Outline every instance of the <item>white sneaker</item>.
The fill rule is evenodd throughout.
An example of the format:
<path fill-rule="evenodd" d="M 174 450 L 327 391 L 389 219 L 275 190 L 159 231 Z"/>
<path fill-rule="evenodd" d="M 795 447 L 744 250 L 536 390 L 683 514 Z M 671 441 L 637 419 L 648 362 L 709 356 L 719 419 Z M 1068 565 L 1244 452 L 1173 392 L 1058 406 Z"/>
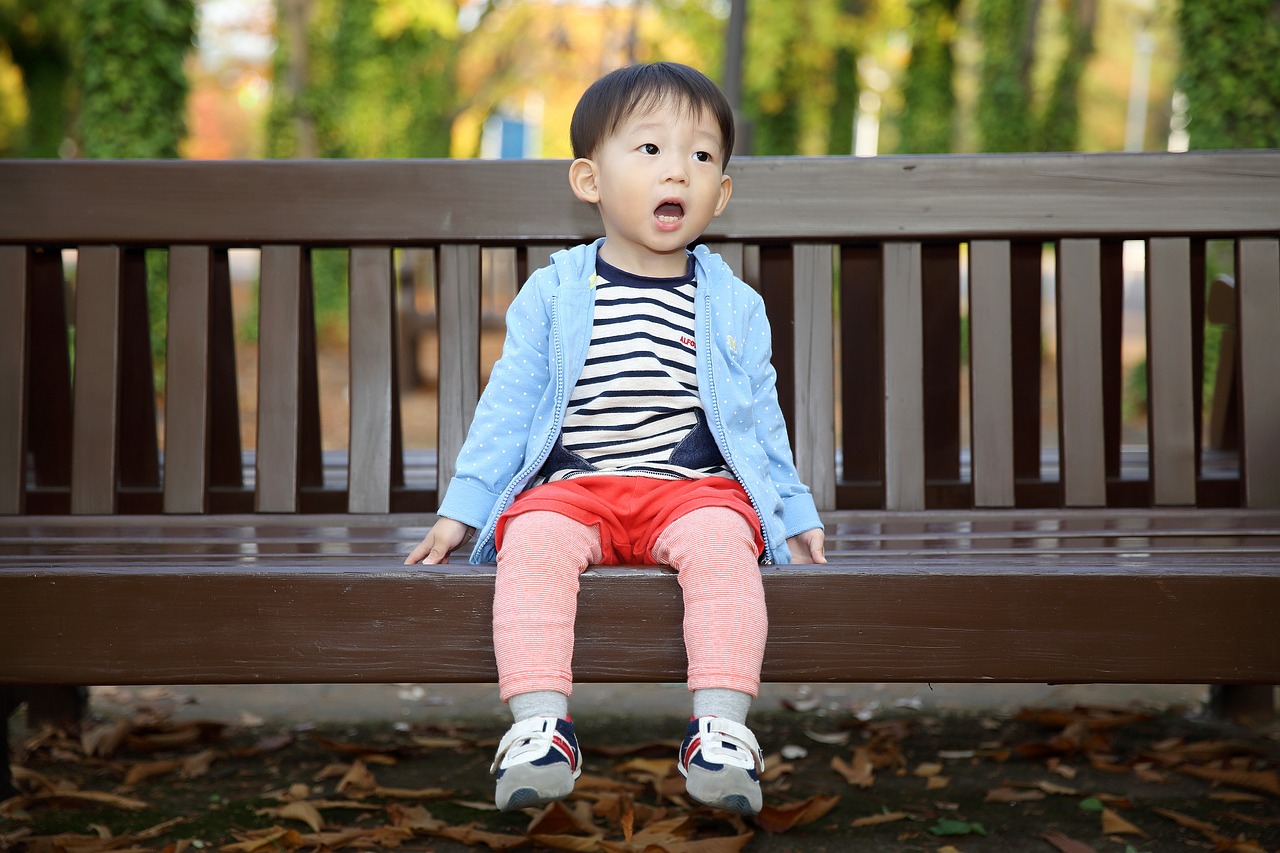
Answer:
<path fill-rule="evenodd" d="M 512 811 L 542 805 L 569 796 L 581 771 L 580 752 L 572 721 L 551 716 L 540 716 L 514 724 L 502 739 L 490 771 L 497 773 L 495 803 L 501 811 Z"/>
<path fill-rule="evenodd" d="M 686 779 L 686 790 L 692 798 L 709 806 L 743 814 L 757 814 L 763 806 L 759 778 L 764 766 L 763 754 L 752 732 L 743 725 L 713 716 L 705 716 L 690 721 L 680 752 L 678 766 L 681 773 Z"/>

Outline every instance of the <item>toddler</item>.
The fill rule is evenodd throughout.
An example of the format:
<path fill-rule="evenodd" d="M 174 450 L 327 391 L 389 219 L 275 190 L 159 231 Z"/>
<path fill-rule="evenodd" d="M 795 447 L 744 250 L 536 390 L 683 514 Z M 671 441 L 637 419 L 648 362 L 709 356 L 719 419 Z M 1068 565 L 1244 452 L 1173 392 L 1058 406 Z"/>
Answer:
<path fill-rule="evenodd" d="M 516 721 L 497 749 L 495 802 L 503 811 L 540 805 L 569 795 L 582 766 L 568 707 L 579 574 L 596 565 L 661 564 L 675 569 L 682 589 L 692 715 L 677 760 L 691 798 L 710 806 L 750 814 L 761 809 L 762 753 L 745 720 L 757 693 L 768 624 L 759 563 L 824 562 L 822 526 L 811 495 L 795 470 L 770 362 L 771 334 L 761 298 L 704 246 L 688 250 L 731 199 L 732 181 L 724 172 L 735 140 L 731 108 L 714 82 L 688 66 L 663 62 L 622 68 L 598 80 L 583 95 L 572 117 L 569 180 L 574 196 L 599 208 L 605 238 L 558 253 L 522 287 L 507 313 L 505 346 L 483 394 L 434 525 L 405 563 L 438 564 L 479 529 L 470 560 L 497 563 L 493 624 L 500 693 Z"/>

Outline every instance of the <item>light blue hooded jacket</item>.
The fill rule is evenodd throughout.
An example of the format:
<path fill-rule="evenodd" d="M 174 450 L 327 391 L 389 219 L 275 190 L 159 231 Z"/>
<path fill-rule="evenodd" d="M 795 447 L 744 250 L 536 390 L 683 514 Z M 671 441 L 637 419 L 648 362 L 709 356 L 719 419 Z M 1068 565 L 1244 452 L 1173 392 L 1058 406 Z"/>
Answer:
<path fill-rule="evenodd" d="M 513 300 L 506 317 L 506 342 L 479 402 L 439 513 L 480 530 L 470 562 L 489 563 L 496 561 L 494 537 L 497 520 L 541 468 L 557 439 L 570 395 L 584 366 L 592 332 L 595 292 L 592 280 L 601 240 L 554 254 L 550 265 L 535 272 Z M 772 339 L 762 297 L 734 275 L 719 256 L 700 246 L 694 251 L 697 285 L 694 321 L 699 395 L 719 450 L 750 498 L 760 518 L 765 546 L 762 563 L 790 563 L 787 538 L 822 525 L 810 492 L 797 475 L 776 393 L 776 374 L 770 362 Z"/>

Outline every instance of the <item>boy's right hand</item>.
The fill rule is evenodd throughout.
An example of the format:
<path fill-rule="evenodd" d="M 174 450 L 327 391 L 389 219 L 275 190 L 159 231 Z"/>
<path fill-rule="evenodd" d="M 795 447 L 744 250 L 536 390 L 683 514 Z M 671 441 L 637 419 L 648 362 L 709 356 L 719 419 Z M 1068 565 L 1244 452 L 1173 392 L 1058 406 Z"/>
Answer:
<path fill-rule="evenodd" d="M 437 522 L 428 532 L 423 540 L 406 559 L 404 565 L 422 564 L 431 565 L 447 562 L 450 553 L 469 538 L 475 532 L 473 528 L 453 519 L 441 516 Z"/>

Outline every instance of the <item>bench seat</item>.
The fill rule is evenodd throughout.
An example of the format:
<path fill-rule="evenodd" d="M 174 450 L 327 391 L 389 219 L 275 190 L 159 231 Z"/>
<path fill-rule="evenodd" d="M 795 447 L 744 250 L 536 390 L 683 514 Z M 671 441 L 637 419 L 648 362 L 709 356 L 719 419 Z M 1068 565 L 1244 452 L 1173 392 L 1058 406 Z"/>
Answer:
<path fill-rule="evenodd" d="M 1280 510 L 1180 510 L 828 511 L 828 566 L 767 567 L 764 574 L 772 624 L 763 677 L 768 681 L 919 682 L 1280 683 L 1280 649 L 1275 630 L 1280 591 Z M 65 516 L 0 518 L 0 684 L 310 683 L 496 681 L 490 627 L 494 566 L 471 566 L 457 556 L 447 567 L 401 567 L 399 560 L 422 534 L 401 516 Z M 592 570 L 583 579 L 575 668 L 581 681 L 682 681 L 684 666 L 678 584 L 669 570 L 632 568 Z"/>

